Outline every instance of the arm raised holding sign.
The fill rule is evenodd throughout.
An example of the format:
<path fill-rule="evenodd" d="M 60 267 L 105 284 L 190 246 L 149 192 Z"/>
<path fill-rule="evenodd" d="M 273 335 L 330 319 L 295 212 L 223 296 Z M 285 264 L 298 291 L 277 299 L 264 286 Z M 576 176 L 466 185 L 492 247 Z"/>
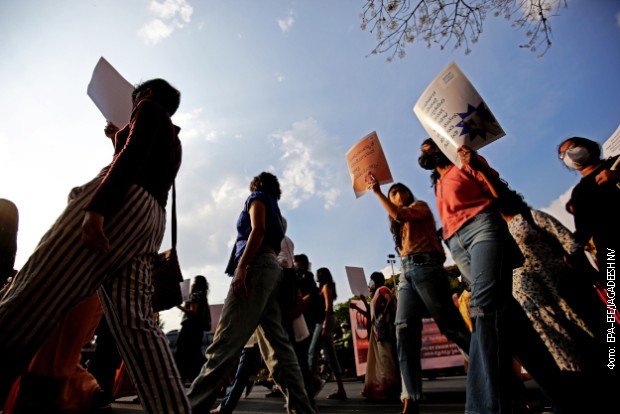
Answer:
<path fill-rule="evenodd" d="M 405 412 L 417 405 L 422 392 L 422 382 L 420 370 L 416 368 L 421 362 L 421 337 L 422 315 L 430 314 L 435 320 L 441 332 L 456 344 L 465 355 L 469 352 L 470 342 L 470 333 L 452 300 L 449 282 L 443 266 L 445 255 L 443 247 L 438 237 L 434 217 L 427 203 L 416 199 L 410 189 L 401 183 L 395 183 L 389 188 L 387 195 L 382 193 L 378 182 L 371 173 L 368 186 L 376 195 L 389 216 L 390 230 L 394 240 L 396 249 L 402 260 L 403 269 L 398 288 L 399 295 L 395 321 L 401 357 L 399 362 L 404 386 Z M 368 286 L 372 291 L 376 286 Z"/>

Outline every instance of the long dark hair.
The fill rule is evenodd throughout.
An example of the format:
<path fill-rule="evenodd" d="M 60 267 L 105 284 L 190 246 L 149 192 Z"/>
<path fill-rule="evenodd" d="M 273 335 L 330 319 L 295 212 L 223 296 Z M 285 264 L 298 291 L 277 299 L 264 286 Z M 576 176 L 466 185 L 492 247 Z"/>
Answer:
<path fill-rule="evenodd" d="M 435 141 L 431 138 L 426 138 L 421 145 L 422 146 L 427 145 L 432 148 L 432 152 L 435 153 L 438 160 L 438 165 L 444 167 L 453 163 L 449 160 L 437 145 Z M 431 180 L 432 187 L 435 188 L 437 182 L 440 178 L 440 173 L 435 169 L 433 169 L 430 176 Z"/>
<path fill-rule="evenodd" d="M 396 250 L 399 254 L 402 247 L 402 224 L 390 216 L 388 216 L 389 221 L 390 225 L 390 230 L 392 234 L 395 245 Z M 414 203 L 416 200 L 411 190 L 405 185 L 401 183 L 394 183 L 389 189 L 387 193 L 389 198 L 390 194 L 392 190 L 398 187 L 405 189 L 409 194 L 410 196 L 408 200 L 404 201 L 405 206 L 408 206 Z"/>
<path fill-rule="evenodd" d="M 194 277 L 194 281 L 192 285 L 191 290 L 192 293 L 197 292 L 203 292 L 205 299 L 208 295 L 209 291 L 209 285 L 205 276 L 201 275 L 198 275 Z"/>
<path fill-rule="evenodd" d="M 336 287 L 331 272 L 326 268 L 324 267 L 317 270 L 317 279 L 320 287 L 327 284 L 332 291 L 332 300 L 335 300 L 337 297 Z"/>

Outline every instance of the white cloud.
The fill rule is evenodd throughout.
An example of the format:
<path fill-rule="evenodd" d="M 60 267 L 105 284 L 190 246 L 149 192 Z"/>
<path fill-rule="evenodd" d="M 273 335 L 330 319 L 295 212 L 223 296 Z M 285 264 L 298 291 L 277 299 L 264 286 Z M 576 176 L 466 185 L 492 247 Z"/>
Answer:
<path fill-rule="evenodd" d="M 161 2 L 154 0 L 149 3 L 149 10 L 158 17 L 163 19 L 174 20 L 181 23 L 189 23 L 193 12 L 193 7 L 188 4 L 186 0 L 165 0 Z"/>
<path fill-rule="evenodd" d="M 620 13 L 619 11 L 616 15 L 616 22 L 618 27 L 620 27 Z"/>
<path fill-rule="evenodd" d="M 0 164 L 4 164 L 8 158 L 9 154 L 9 142 L 8 138 L 4 132 L 0 131 Z"/>
<path fill-rule="evenodd" d="M 572 231 L 575 231 L 573 216 L 567 212 L 565 206 L 569 199 L 570 199 L 573 188 L 574 187 L 570 187 L 566 192 L 561 195 L 555 200 L 552 201 L 549 206 L 541 209 L 543 211 L 551 215 L 557 219 L 565 226 Z"/>
<path fill-rule="evenodd" d="M 210 142 L 216 141 L 223 133 L 222 131 L 218 131 L 211 123 L 205 120 L 202 116 L 203 108 L 198 108 L 188 112 L 179 112 L 174 115 L 174 122 L 182 128 L 181 134 L 181 138 L 184 143 L 197 140 L 204 140 Z"/>
<path fill-rule="evenodd" d="M 284 75 L 283 75 L 279 73 L 275 73 L 276 80 L 278 83 L 282 83 L 285 79 Z"/>
<path fill-rule="evenodd" d="M 227 177 L 224 181 L 211 192 L 213 200 L 217 205 L 224 203 L 231 203 L 237 206 L 241 204 L 247 195 L 247 183 L 242 183 L 233 177 Z"/>
<path fill-rule="evenodd" d="M 340 193 L 336 180 L 340 174 L 333 167 L 340 164 L 336 158 L 337 152 L 334 147 L 335 139 L 330 138 L 320 127 L 315 119 L 311 118 L 303 121 L 295 122 L 290 130 L 281 132 L 275 132 L 272 136 L 279 144 L 283 153 L 280 159 L 282 163 L 279 170 L 283 171 L 280 181 L 283 188 L 283 194 L 282 201 L 296 208 L 305 200 L 318 197 L 324 201 L 324 208 L 328 209 L 335 206 Z"/>
<path fill-rule="evenodd" d="M 150 22 L 144 25 L 139 29 L 138 33 L 145 43 L 150 46 L 154 45 L 158 43 L 162 40 L 168 37 L 172 33 L 173 29 L 170 25 L 165 24 L 165 23 L 158 19 L 155 19 Z"/>
<path fill-rule="evenodd" d="M 150 12 L 156 17 L 148 23 L 144 25 L 139 29 L 138 33 L 147 45 L 155 45 L 165 38 L 169 37 L 176 28 L 182 28 L 191 21 L 191 17 L 193 13 L 193 7 L 188 4 L 186 0 L 165 0 L 161 2 L 155 0 L 151 0 L 148 7 Z"/>
<path fill-rule="evenodd" d="M 282 32 L 289 32 L 292 27 L 295 21 L 293 12 L 289 10 L 289 14 L 285 18 L 279 19 L 278 20 L 278 24 Z"/>

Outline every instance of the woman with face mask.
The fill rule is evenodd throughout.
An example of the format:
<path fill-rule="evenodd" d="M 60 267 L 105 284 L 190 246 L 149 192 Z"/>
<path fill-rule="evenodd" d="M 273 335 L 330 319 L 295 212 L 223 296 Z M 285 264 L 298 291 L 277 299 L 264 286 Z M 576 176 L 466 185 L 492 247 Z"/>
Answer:
<path fill-rule="evenodd" d="M 620 329 L 618 322 L 618 312 L 614 294 L 617 256 L 620 249 L 620 221 L 618 215 L 620 204 L 620 190 L 617 185 L 620 180 L 620 171 L 611 170 L 619 157 L 615 156 L 602 161 L 600 147 L 597 142 L 581 137 L 573 137 L 565 140 L 558 147 L 559 158 L 571 169 L 578 171 L 581 175 L 581 179 L 573 189 L 568 204 L 574 217 L 576 240 L 585 247 L 591 242 L 594 246 L 598 272 L 597 288 L 607 310 L 592 310 L 594 317 L 604 325 L 595 331 L 596 344 L 591 353 L 595 359 L 594 366 L 599 368 L 598 373 L 600 395 L 610 395 L 617 392 L 618 377 L 617 368 L 613 370 L 608 367 L 611 341 L 616 339 L 614 333 Z"/>
<path fill-rule="evenodd" d="M 596 249 L 596 254 L 600 275 L 600 282 L 605 286 L 607 282 L 606 268 L 609 258 L 617 255 L 620 248 L 620 221 L 617 216 L 620 206 L 620 190 L 617 185 L 620 180 L 620 171 L 610 170 L 618 156 L 602 161 L 600 147 L 598 143 L 589 139 L 578 137 L 573 137 L 565 140 L 558 146 L 558 155 L 568 168 L 578 171 L 582 177 L 578 184 L 573 189 L 570 201 L 576 230 L 575 235 L 580 244 L 586 246 L 591 239 Z"/>
<path fill-rule="evenodd" d="M 566 392 L 567 386 L 558 375 L 559 371 L 551 355 L 512 295 L 512 270 L 523 265 L 523 257 L 498 210 L 499 190 L 505 185 L 498 173 L 487 164 L 486 160 L 464 145 L 457 151 L 462 164 L 461 168 L 452 163 L 442 152 L 434 141 L 429 138 L 422 143 L 419 164 L 422 168 L 432 171 L 431 178 L 435 190 L 437 206 L 443 227 L 442 234 L 459 269 L 471 288 L 470 316 L 473 324 L 467 377 L 466 412 L 496 414 L 507 412 L 527 412 L 520 390 L 522 386 L 516 382 L 512 366 L 512 356 L 516 357 L 538 384 L 557 412 L 570 412 L 576 393 Z"/>

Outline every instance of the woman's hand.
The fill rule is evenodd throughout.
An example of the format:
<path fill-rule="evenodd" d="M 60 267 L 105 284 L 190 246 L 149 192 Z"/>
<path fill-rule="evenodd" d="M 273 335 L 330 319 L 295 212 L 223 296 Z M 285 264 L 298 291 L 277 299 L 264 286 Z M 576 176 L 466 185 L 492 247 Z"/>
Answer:
<path fill-rule="evenodd" d="M 477 155 L 475 151 L 468 147 L 463 145 L 464 146 L 459 147 L 457 151 L 462 164 L 470 167 L 475 170 L 479 170 L 482 166 L 482 164 Z"/>
<path fill-rule="evenodd" d="M 595 180 L 598 185 L 602 185 L 608 183 L 616 183 L 620 182 L 620 171 L 614 171 L 606 169 L 596 175 Z"/>
<path fill-rule="evenodd" d="M 101 253 L 105 253 L 110 249 L 109 241 L 103 230 L 104 218 L 102 214 L 91 211 L 86 211 L 85 214 L 82 225 L 82 241 L 88 248 Z"/>
<path fill-rule="evenodd" d="M 375 175 L 370 172 L 368 172 L 365 178 L 365 181 L 367 185 L 367 189 L 372 191 L 376 193 L 380 193 L 381 191 L 379 182 L 377 181 Z"/>
<path fill-rule="evenodd" d="M 247 273 L 247 269 L 244 267 L 237 267 L 232 283 L 233 294 L 240 298 L 247 298 L 249 294 L 246 282 Z"/>
<path fill-rule="evenodd" d="M 114 139 L 115 135 L 119 130 L 119 129 L 116 125 L 111 122 L 108 121 L 105 128 L 104 127 L 104 132 L 107 137 L 111 139 Z"/>

